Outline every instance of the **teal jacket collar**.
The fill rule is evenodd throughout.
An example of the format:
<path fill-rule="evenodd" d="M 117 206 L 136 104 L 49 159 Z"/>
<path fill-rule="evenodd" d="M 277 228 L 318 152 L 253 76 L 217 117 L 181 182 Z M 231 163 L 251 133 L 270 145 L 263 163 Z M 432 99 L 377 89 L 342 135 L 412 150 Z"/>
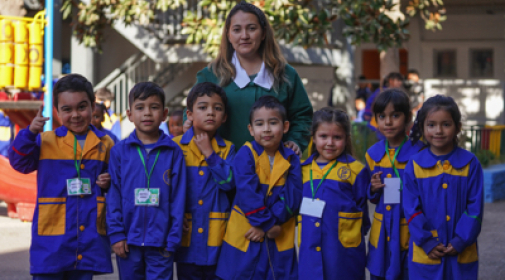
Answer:
<path fill-rule="evenodd" d="M 192 126 L 191 128 L 187 130 L 181 138 L 180 143 L 186 145 L 190 143 L 194 136 L 194 131 Z M 226 144 L 220 135 L 216 131 L 214 138 L 219 146 L 224 147 L 226 146 Z"/>

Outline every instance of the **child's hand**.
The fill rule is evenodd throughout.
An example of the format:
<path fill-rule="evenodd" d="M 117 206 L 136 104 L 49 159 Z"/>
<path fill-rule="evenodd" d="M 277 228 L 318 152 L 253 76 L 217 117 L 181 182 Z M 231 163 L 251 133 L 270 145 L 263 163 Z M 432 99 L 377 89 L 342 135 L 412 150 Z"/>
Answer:
<path fill-rule="evenodd" d="M 202 134 L 194 136 L 194 141 L 199 150 L 201 151 L 203 155 L 207 158 L 211 156 L 213 152 L 212 146 L 210 140 L 207 133 L 203 133 Z"/>
<path fill-rule="evenodd" d="M 43 131 L 44 126 L 46 121 L 47 121 L 51 118 L 45 117 L 43 117 L 42 113 L 43 109 L 43 105 L 41 105 L 35 117 L 32 121 L 29 127 L 30 132 L 31 132 L 34 134 L 38 134 Z"/>
<path fill-rule="evenodd" d="M 122 258 L 126 258 L 127 256 L 127 254 L 125 253 L 129 252 L 128 243 L 127 245 L 126 240 L 122 240 L 112 245 L 112 248 L 115 254 L 120 257 Z"/>
<path fill-rule="evenodd" d="M 256 242 L 260 242 L 263 238 L 265 234 L 265 233 L 261 228 L 257 227 L 251 227 L 247 233 L 245 234 L 245 238 L 251 241 Z"/>
<path fill-rule="evenodd" d="M 428 255 L 429 258 L 431 259 L 435 259 L 435 260 L 439 259 L 445 255 L 445 253 L 446 247 L 442 244 L 440 243 L 434 248 L 433 249 Z"/>
<path fill-rule="evenodd" d="M 188 220 L 185 217 L 183 220 L 183 234 L 185 234 L 189 233 L 189 229 L 190 229 Z"/>
<path fill-rule="evenodd" d="M 183 125 L 183 133 L 187 133 L 185 132 L 190 129 L 192 126 L 192 121 L 188 120 L 186 120 Z"/>
<path fill-rule="evenodd" d="M 453 256 L 459 254 L 455 248 L 453 247 L 451 243 L 449 243 L 445 251 L 443 252 L 447 255 Z"/>
<path fill-rule="evenodd" d="M 266 234 L 268 238 L 274 239 L 275 238 L 280 234 L 282 230 L 280 226 L 279 225 L 275 225 L 269 230 L 268 230 Z"/>
<path fill-rule="evenodd" d="M 385 187 L 385 184 L 382 183 L 380 176 L 380 175 L 384 172 L 380 171 L 372 175 L 371 182 L 371 192 L 375 193 L 376 192 L 380 189 Z"/>
<path fill-rule="evenodd" d="M 100 188 L 104 189 L 108 189 L 110 186 L 111 178 L 109 173 L 103 173 L 98 176 L 96 183 Z"/>
<path fill-rule="evenodd" d="M 285 143 L 288 148 L 293 150 L 298 156 L 301 156 L 301 151 L 299 147 L 295 142 L 291 141 L 286 141 Z"/>

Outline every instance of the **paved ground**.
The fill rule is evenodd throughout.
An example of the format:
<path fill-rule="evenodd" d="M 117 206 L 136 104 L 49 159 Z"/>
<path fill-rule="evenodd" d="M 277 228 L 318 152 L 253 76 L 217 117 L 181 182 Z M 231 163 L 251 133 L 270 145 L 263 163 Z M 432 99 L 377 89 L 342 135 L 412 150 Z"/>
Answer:
<path fill-rule="evenodd" d="M 31 223 L 25 223 L 7 217 L 6 203 L 0 202 L 0 279 L 17 280 L 27 280 L 31 279 L 29 272 L 29 255 L 28 251 L 30 244 L 30 233 Z M 489 204 L 485 204 L 485 209 L 483 229 L 479 239 L 480 269 L 479 274 L 479 280 L 501 279 L 505 279 L 505 201 Z M 112 279 L 118 279 L 117 273 L 112 275 L 100 276 L 94 278 L 99 280 Z"/>

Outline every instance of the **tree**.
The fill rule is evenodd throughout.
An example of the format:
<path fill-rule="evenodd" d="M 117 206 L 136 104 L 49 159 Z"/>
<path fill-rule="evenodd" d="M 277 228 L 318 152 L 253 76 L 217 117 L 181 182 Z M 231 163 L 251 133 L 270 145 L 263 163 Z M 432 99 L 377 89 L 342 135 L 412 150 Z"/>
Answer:
<path fill-rule="evenodd" d="M 276 33 L 277 38 L 289 44 L 300 45 L 306 48 L 313 46 L 318 46 L 322 47 L 329 44 L 328 35 L 332 28 L 332 22 L 340 18 L 345 22 L 344 36 L 351 38 L 352 44 L 358 45 L 365 42 L 373 42 L 381 52 L 393 47 L 398 47 L 409 38 L 408 24 L 411 18 L 418 14 L 424 19 L 426 29 L 432 30 L 441 29 L 441 24 L 446 18 L 442 0 L 410 0 L 400 18 L 391 16 L 399 7 L 398 0 L 322 0 L 318 1 L 306 0 L 253 0 L 252 3 L 265 11 Z M 170 9 L 175 9 L 186 3 L 185 0 L 90 0 L 87 5 L 77 0 L 64 0 L 62 10 L 64 18 L 73 17 L 74 33 L 77 38 L 87 46 L 100 48 L 103 38 L 103 29 L 119 20 L 123 20 L 127 25 L 132 24 L 146 25 L 153 21 L 156 11 L 166 11 Z M 188 12 L 183 21 L 183 33 L 187 35 L 187 44 L 204 43 L 205 51 L 214 57 L 217 53 L 222 29 L 226 15 L 238 1 L 214 0 L 202 0 L 199 4 L 206 12 L 206 16 Z"/>

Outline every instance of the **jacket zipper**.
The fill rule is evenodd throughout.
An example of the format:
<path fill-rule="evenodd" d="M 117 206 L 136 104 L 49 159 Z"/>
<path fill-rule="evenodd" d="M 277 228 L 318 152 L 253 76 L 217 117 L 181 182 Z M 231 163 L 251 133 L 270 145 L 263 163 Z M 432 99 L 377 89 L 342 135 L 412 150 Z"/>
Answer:
<path fill-rule="evenodd" d="M 146 227 L 147 227 L 146 222 L 146 217 L 147 207 L 143 207 L 144 209 L 144 221 L 143 236 L 143 240 L 142 245 L 143 247 L 145 243 Z M 149 158 L 149 152 L 147 152 L 146 155 L 146 169 L 148 169 L 147 166 L 148 166 Z M 147 185 L 146 182 L 145 184 Z"/>

